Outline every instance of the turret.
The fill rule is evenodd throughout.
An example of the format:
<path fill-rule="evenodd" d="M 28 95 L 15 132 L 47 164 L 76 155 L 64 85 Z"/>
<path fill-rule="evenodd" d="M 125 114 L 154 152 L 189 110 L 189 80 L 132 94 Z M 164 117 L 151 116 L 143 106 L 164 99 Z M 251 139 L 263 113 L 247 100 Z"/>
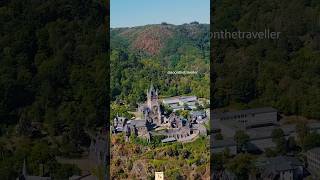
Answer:
<path fill-rule="evenodd" d="M 154 92 L 155 89 L 154 88 L 153 83 L 151 83 L 150 88 L 150 92 Z"/>
<path fill-rule="evenodd" d="M 147 105 L 150 110 L 151 110 L 153 105 L 157 103 L 158 97 L 158 91 L 155 90 L 153 84 L 151 84 L 149 90 L 147 90 Z"/>

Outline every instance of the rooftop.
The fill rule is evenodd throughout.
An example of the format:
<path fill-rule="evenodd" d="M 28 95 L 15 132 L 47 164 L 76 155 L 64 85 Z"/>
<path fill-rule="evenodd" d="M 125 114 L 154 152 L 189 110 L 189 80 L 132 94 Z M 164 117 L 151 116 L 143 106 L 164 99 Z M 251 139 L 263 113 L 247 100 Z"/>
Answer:
<path fill-rule="evenodd" d="M 204 111 L 194 111 L 190 112 L 191 115 L 196 116 L 205 116 L 206 114 L 206 112 Z"/>
<path fill-rule="evenodd" d="M 130 122 L 131 124 L 136 126 L 137 127 L 142 127 L 146 126 L 146 121 L 144 120 L 131 120 Z"/>
<path fill-rule="evenodd" d="M 238 111 L 228 112 L 217 113 L 213 113 L 213 117 L 216 118 L 220 118 L 233 116 L 237 115 L 246 114 L 256 114 L 272 112 L 277 112 L 277 110 L 271 107 L 265 107 L 261 108 L 258 108 L 242 110 Z"/>
<path fill-rule="evenodd" d="M 162 101 L 164 103 L 170 104 L 173 103 L 177 103 L 182 101 L 183 102 L 194 101 L 198 98 L 195 96 L 174 96 L 176 97 L 163 98 Z"/>
<path fill-rule="evenodd" d="M 298 159 L 294 157 L 284 156 L 278 156 L 276 157 L 269 158 L 262 160 L 261 160 L 257 163 L 259 167 L 265 170 L 265 173 L 272 172 L 284 171 L 294 169 L 299 166 L 303 166 L 303 163 Z"/>
<path fill-rule="evenodd" d="M 177 140 L 173 137 L 169 137 L 171 138 L 168 138 L 161 140 L 162 143 L 173 142 Z"/>
<path fill-rule="evenodd" d="M 308 151 L 308 153 L 320 153 L 320 147 L 315 147 L 317 148 L 314 148 Z"/>

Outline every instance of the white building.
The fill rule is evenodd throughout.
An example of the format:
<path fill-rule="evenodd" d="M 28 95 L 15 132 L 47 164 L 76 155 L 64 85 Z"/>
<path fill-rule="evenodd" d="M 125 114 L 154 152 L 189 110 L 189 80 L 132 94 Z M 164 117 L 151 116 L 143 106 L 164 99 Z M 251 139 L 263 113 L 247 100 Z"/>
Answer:
<path fill-rule="evenodd" d="M 192 109 L 190 110 L 196 109 L 196 103 L 198 103 L 198 100 L 196 96 L 176 96 L 178 97 L 174 97 L 166 98 L 162 99 L 162 103 L 172 108 L 174 112 L 180 110 L 184 110 L 187 105 L 187 108 Z"/>

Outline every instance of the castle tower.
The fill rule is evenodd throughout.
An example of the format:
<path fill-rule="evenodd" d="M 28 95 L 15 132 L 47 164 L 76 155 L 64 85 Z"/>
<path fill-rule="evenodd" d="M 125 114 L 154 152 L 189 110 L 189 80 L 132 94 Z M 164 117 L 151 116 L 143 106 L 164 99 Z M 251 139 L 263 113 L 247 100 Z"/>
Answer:
<path fill-rule="evenodd" d="M 147 90 L 147 106 L 150 111 L 149 116 L 155 124 L 160 125 L 162 122 L 161 118 L 160 103 L 158 101 L 158 92 L 154 87 L 152 83 L 149 90 Z"/>
<path fill-rule="evenodd" d="M 149 90 L 147 90 L 147 105 L 150 110 L 151 110 L 153 105 L 157 103 L 158 103 L 158 91 L 154 89 L 154 87 L 152 83 Z"/>

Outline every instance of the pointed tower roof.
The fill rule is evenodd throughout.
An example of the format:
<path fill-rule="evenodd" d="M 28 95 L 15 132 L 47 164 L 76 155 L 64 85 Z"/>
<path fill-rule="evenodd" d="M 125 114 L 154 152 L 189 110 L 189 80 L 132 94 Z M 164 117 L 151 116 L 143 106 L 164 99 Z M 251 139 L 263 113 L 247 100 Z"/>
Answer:
<path fill-rule="evenodd" d="M 155 90 L 153 84 L 154 83 L 151 83 L 150 88 L 150 92 L 154 91 Z"/>

